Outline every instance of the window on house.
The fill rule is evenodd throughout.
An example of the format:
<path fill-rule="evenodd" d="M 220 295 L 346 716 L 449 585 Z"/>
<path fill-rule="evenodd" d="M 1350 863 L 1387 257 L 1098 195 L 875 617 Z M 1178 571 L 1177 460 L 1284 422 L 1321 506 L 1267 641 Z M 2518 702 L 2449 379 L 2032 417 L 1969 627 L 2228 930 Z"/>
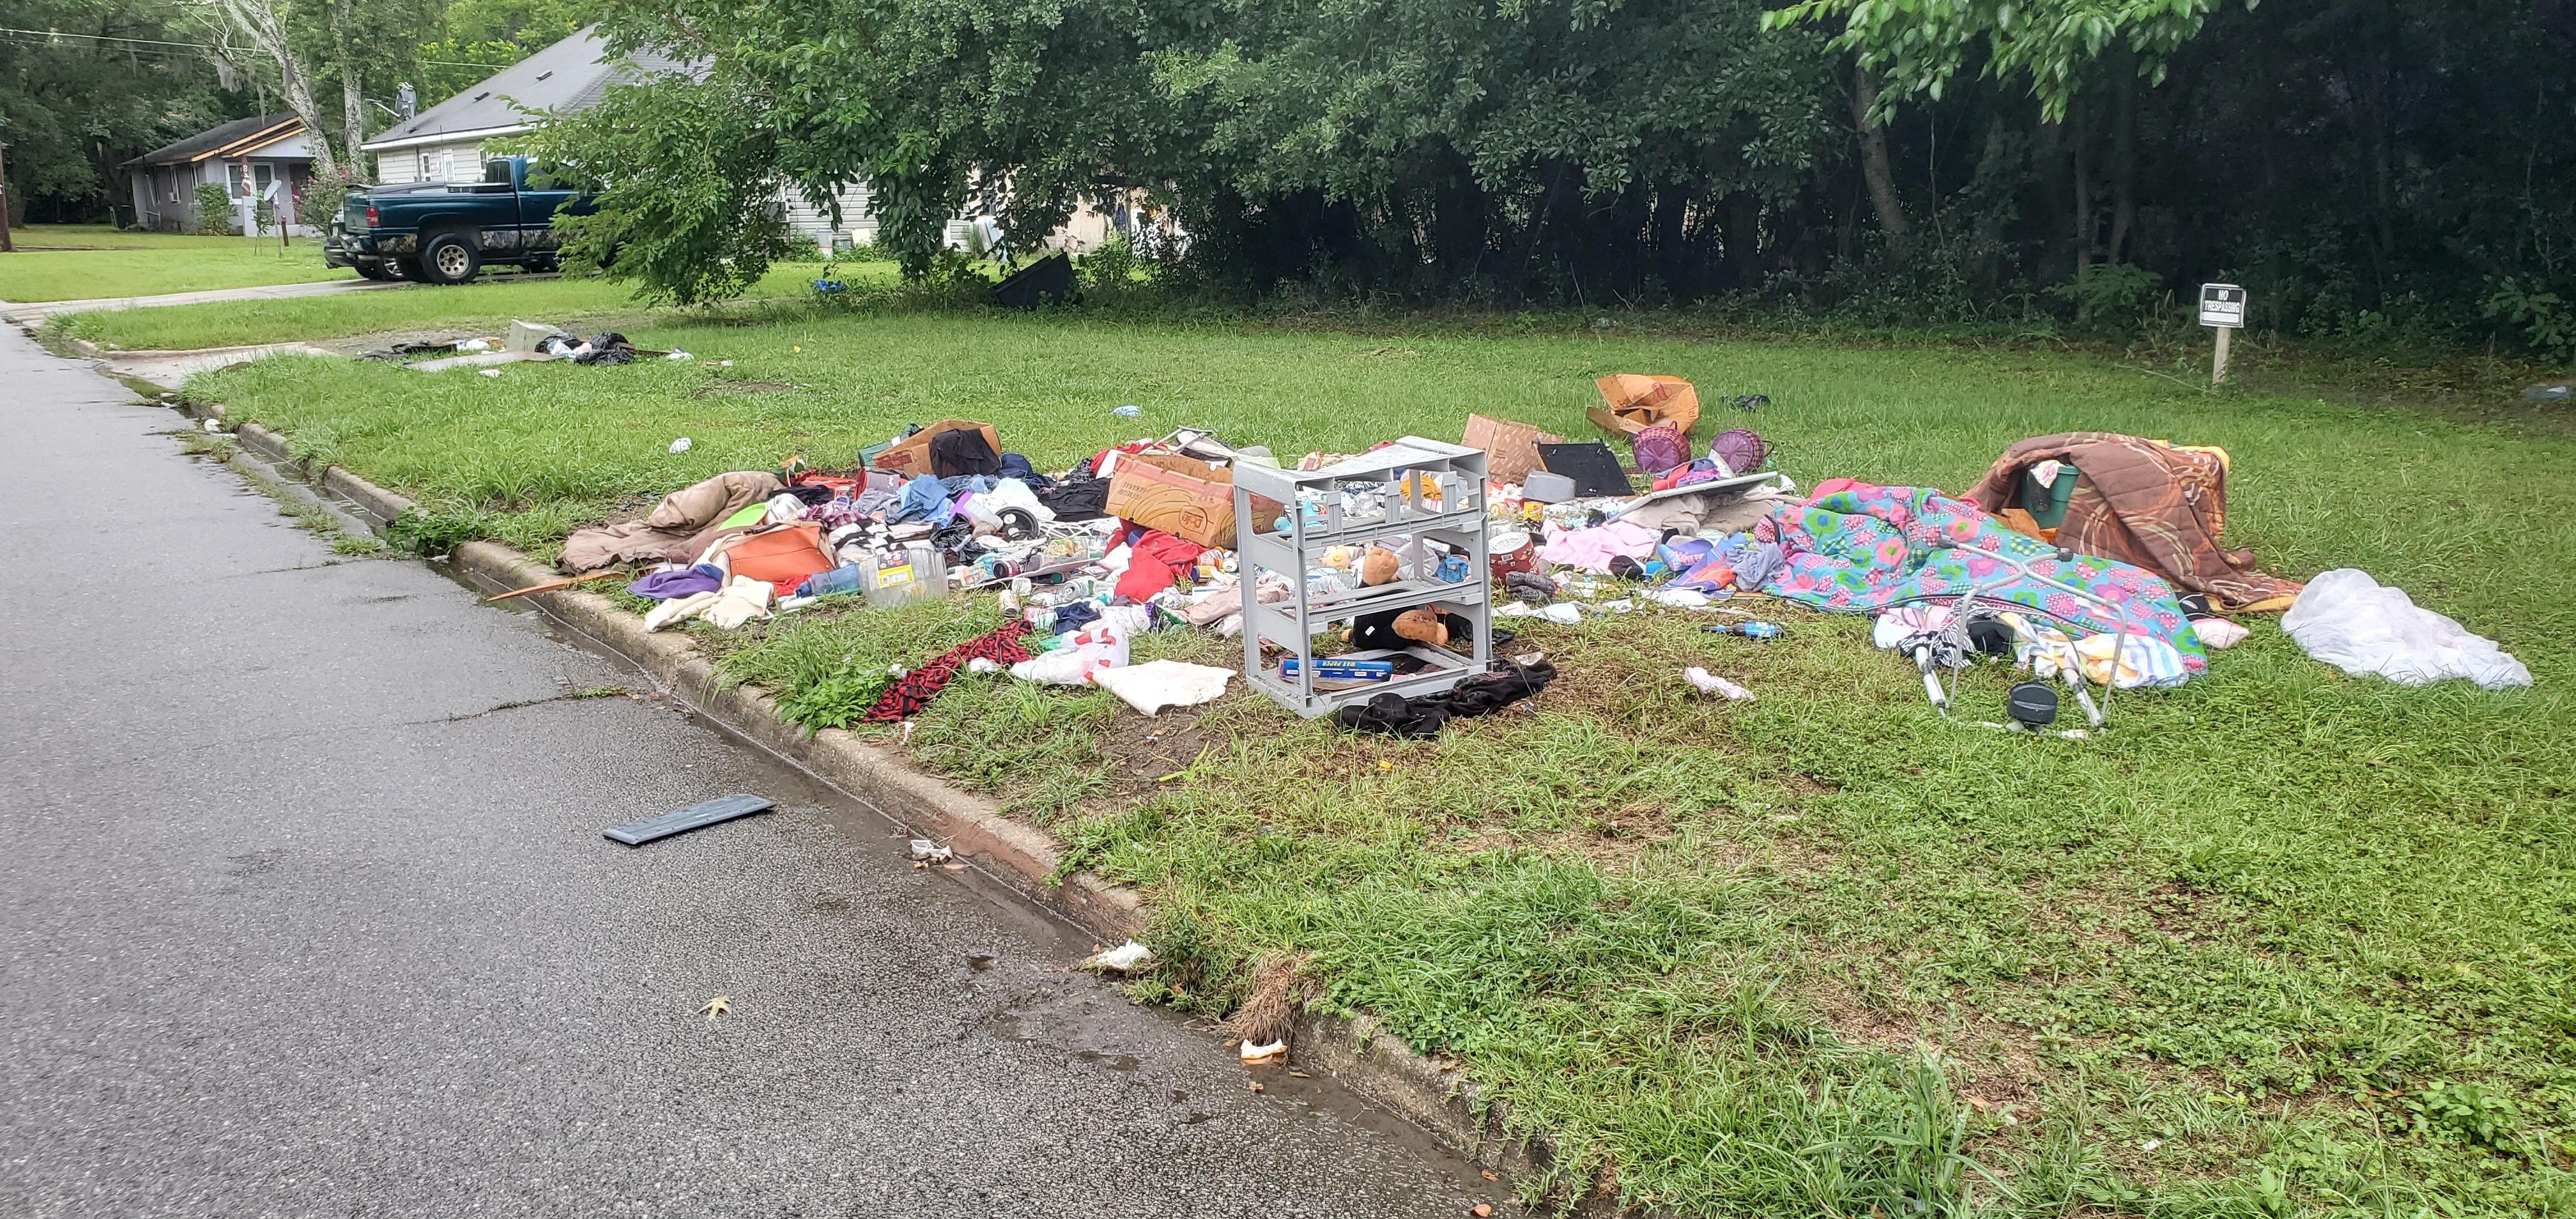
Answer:
<path fill-rule="evenodd" d="M 417 169 L 415 181 L 428 181 L 430 174 L 430 155 L 425 149 L 417 153 Z"/>

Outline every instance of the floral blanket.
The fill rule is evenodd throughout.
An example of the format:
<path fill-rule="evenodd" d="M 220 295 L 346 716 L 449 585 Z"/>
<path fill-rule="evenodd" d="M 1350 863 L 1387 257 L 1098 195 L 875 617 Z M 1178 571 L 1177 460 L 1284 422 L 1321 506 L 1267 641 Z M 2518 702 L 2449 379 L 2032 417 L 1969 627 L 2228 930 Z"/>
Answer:
<path fill-rule="evenodd" d="M 2056 547 L 2008 529 L 1974 505 L 1928 488 L 1888 487 L 1834 479 L 1803 505 L 1784 505 L 1754 527 L 1755 539 L 1782 545 L 1785 560 L 1762 591 L 1829 612 L 1874 612 L 1894 606 L 1956 598 L 1975 584 L 1984 598 L 2013 604 L 2053 618 L 2076 637 L 2124 630 L 2172 643 L 2191 675 L 2206 671 L 2206 655 L 2168 583 L 2139 567 L 2085 556 L 2059 560 Z M 2115 614 L 2042 583 L 2020 577 L 1994 553 L 2036 560 L 2033 571 L 2101 598 L 2117 609 Z"/>

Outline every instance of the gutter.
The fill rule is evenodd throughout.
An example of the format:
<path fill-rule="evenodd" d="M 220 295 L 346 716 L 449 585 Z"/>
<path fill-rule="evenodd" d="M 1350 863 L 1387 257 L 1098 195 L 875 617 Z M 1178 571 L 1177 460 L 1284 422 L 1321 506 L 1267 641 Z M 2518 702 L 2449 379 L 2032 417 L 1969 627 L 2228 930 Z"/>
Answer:
<path fill-rule="evenodd" d="M 387 151 L 424 145 L 487 139 L 525 134 L 533 130 L 532 124 L 520 123 L 495 127 L 409 136 L 393 139 L 382 139 L 360 144 L 361 150 L 371 152 Z"/>
<path fill-rule="evenodd" d="M 798 768 L 890 820 L 953 847 L 958 857 L 1014 891 L 1110 943 L 1146 930 L 1151 914 L 1137 890 L 1088 872 L 1062 873 L 1059 847 L 1050 834 L 1002 815 L 995 803 L 914 767 L 900 753 L 837 729 L 809 732 L 780 718 L 774 698 L 750 685 L 725 681 L 683 634 L 645 633 L 640 618 L 607 599 L 574 586 L 520 598 L 651 676 L 675 701 L 713 722 L 728 734 Z M 1414 1124 L 1450 1151 L 1509 1180 L 1551 1181 L 1559 1154 L 1553 1136 L 1509 1134 L 1507 1105 L 1486 1097 L 1455 1062 L 1418 1054 L 1370 1014 L 1347 1017 L 1300 1010 L 1292 1023 L 1293 1061 L 1329 1073 L 1346 1088 Z M 416 504 L 340 468 L 296 460 L 279 435 L 254 422 L 232 430 L 239 442 L 280 474 L 311 484 L 348 507 L 325 503 L 339 516 L 356 517 L 378 534 Z M 506 591 L 557 580 L 557 572 L 498 542 L 476 541 L 459 545 L 449 561 L 469 582 Z M 1601 1216 L 1613 1211 L 1597 1194 L 1570 1198 L 1567 1214 Z M 176 408 L 196 419 L 222 419 L 220 405 L 180 401 Z"/>

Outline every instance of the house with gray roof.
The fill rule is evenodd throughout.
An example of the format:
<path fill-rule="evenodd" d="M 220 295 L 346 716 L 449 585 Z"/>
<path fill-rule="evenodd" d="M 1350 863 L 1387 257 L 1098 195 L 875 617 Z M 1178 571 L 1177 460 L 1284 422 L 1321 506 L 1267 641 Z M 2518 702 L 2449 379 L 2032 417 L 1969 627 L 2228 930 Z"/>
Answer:
<path fill-rule="evenodd" d="M 596 26 L 581 30 L 375 136 L 361 147 L 377 157 L 378 183 L 390 185 L 425 182 L 473 183 L 482 181 L 484 156 L 490 143 L 529 133 L 540 115 L 576 112 L 599 101 L 607 86 L 688 68 L 686 63 L 648 52 L 613 59 Z M 846 186 L 839 194 L 840 226 L 793 188 L 782 191 L 780 209 L 789 230 L 828 248 L 843 236 L 855 244 L 873 244 L 878 229 L 867 184 Z M 1047 244 L 1077 252 L 1094 248 L 1110 231 L 1109 219 L 1086 205 Z M 945 240 L 952 246 L 978 249 L 980 212 L 951 220 Z"/>
<path fill-rule="evenodd" d="M 377 157 L 377 182 L 390 185 L 423 182 L 481 182 L 487 145 L 530 132 L 539 115 L 575 112 L 598 102 L 607 86 L 686 68 L 684 63 L 646 51 L 614 59 L 595 26 L 581 30 L 373 137 L 361 147 Z M 873 242 L 876 224 L 867 187 L 862 184 L 845 188 L 840 195 L 841 226 L 835 231 L 828 216 L 790 189 L 781 203 L 789 229 L 828 247 L 842 233 L 858 244 Z"/>
<path fill-rule="evenodd" d="M 258 207 L 260 214 L 284 218 L 293 234 L 310 231 L 293 222 L 295 200 L 301 197 L 312 173 L 303 125 L 292 112 L 250 117 L 222 124 L 125 162 L 137 227 L 172 232 L 194 231 L 199 223 L 197 188 L 202 185 L 220 186 L 237 210 L 247 201 Z"/>

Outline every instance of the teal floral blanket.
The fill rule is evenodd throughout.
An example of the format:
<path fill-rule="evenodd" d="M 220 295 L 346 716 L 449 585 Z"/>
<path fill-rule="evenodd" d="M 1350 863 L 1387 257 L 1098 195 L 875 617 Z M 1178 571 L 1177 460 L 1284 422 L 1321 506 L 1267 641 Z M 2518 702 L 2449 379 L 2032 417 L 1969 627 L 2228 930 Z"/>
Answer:
<path fill-rule="evenodd" d="M 2008 528 L 1974 505 L 1928 488 L 1886 487 L 1840 479 L 1825 483 L 1802 505 L 1783 505 L 1753 528 L 1756 540 L 1779 543 L 1785 555 L 1781 567 L 1763 586 L 1764 592 L 1822 610 L 1872 613 L 1895 606 L 1955 599 L 1974 585 L 1983 599 L 2010 603 L 2054 619 L 2075 636 L 2124 631 L 2170 642 L 2181 655 L 2187 672 L 2196 676 L 2206 670 L 2206 654 L 2169 583 L 2138 567 L 2088 556 L 2061 559 L 2051 545 Z M 2109 610 L 2017 573 L 1998 553 L 2031 561 L 2033 573 L 2078 588 L 2109 603 Z"/>

